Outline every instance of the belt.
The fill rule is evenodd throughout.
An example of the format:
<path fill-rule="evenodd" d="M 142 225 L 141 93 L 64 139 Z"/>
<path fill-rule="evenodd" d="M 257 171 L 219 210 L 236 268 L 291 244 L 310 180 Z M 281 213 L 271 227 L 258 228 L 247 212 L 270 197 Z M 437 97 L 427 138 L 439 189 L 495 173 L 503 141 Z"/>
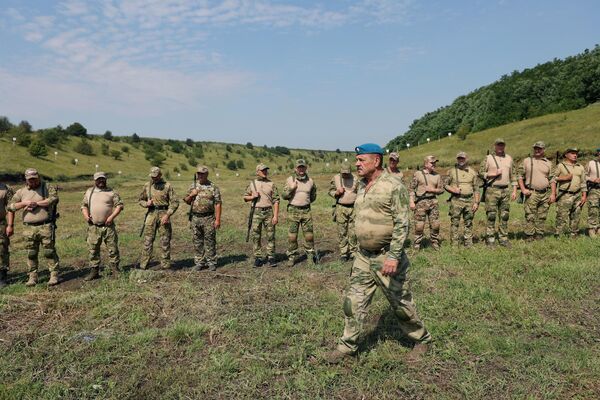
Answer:
<path fill-rule="evenodd" d="M 197 212 L 192 212 L 192 215 L 198 217 L 202 217 L 213 216 L 214 214 L 214 212 L 212 211 L 210 212 L 199 213 Z"/>
<path fill-rule="evenodd" d="M 494 185 L 490 186 L 491 188 L 504 189 L 508 188 L 508 185 Z"/>
<path fill-rule="evenodd" d="M 259 211 L 267 211 L 272 209 L 272 207 L 270 206 L 268 207 L 257 207 L 255 208 Z"/>
<path fill-rule="evenodd" d="M 310 203 L 309 205 L 301 206 L 297 206 L 290 204 L 289 203 L 288 207 L 293 207 L 297 209 L 310 209 Z"/>
<path fill-rule="evenodd" d="M 563 190 L 560 190 L 558 191 L 562 193 L 577 194 L 581 192 L 581 190 L 573 191 Z"/>
<path fill-rule="evenodd" d="M 39 226 L 43 225 L 48 224 L 51 222 L 49 221 L 43 221 L 41 222 L 23 222 L 24 225 L 29 226 Z"/>
<path fill-rule="evenodd" d="M 432 199 L 436 198 L 436 196 L 434 195 L 432 196 L 417 196 L 415 202 L 416 203 L 417 203 L 423 200 Z"/>
<path fill-rule="evenodd" d="M 461 198 L 471 198 L 473 197 L 473 193 L 469 194 L 459 194 L 458 197 Z"/>
<path fill-rule="evenodd" d="M 354 204 L 345 204 L 337 203 L 337 205 L 342 206 L 348 208 L 353 208 L 354 206 Z"/>
<path fill-rule="evenodd" d="M 535 189 L 529 189 L 535 191 L 537 193 L 544 193 L 548 192 L 549 188 L 545 188 L 547 189 L 539 189 L 541 190 Z"/>
<path fill-rule="evenodd" d="M 88 222 L 88 225 L 93 226 L 99 227 L 103 227 L 110 226 L 105 223 L 98 223 Z"/>
<path fill-rule="evenodd" d="M 164 210 L 168 210 L 168 206 L 151 206 L 147 208 L 149 211 Z"/>
<path fill-rule="evenodd" d="M 389 244 L 388 246 L 384 246 L 381 250 L 373 252 L 360 248 L 358 250 L 360 253 L 366 257 L 375 257 L 379 256 L 388 252 L 390 248 Z"/>

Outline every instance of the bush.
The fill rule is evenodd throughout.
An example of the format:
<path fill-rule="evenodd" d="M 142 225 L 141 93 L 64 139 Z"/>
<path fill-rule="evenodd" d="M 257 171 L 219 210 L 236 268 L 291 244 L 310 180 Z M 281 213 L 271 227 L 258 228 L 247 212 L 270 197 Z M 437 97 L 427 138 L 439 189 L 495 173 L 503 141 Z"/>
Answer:
<path fill-rule="evenodd" d="M 166 157 L 160 153 L 156 153 L 151 156 L 152 157 L 147 158 L 150 163 L 154 166 L 158 166 L 158 167 L 162 166 L 162 165 L 166 159 Z"/>
<path fill-rule="evenodd" d="M 17 138 L 16 142 L 19 146 L 28 147 L 29 147 L 32 142 L 31 136 L 30 135 L 20 131 L 19 131 L 13 135 Z"/>
<path fill-rule="evenodd" d="M 102 143 L 101 146 L 101 151 L 102 155 L 108 156 L 109 154 L 109 145 L 105 143 Z"/>
<path fill-rule="evenodd" d="M 251 142 L 247 142 L 245 146 L 247 147 L 245 148 L 252 150 L 254 147 L 252 143 Z"/>
<path fill-rule="evenodd" d="M 188 166 L 184 163 L 180 163 L 180 169 L 183 171 L 188 171 Z"/>
<path fill-rule="evenodd" d="M 192 139 L 188 138 L 187 138 L 185 142 L 186 145 L 190 147 L 193 147 L 194 145 L 194 141 Z"/>
<path fill-rule="evenodd" d="M 113 159 L 116 160 L 120 160 L 121 158 L 121 151 L 117 150 L 111 150 L 110 153 L 111 157 L 115 158 Z"/>
<path fill-rule="evenodd" d="M 93 146 L 86 139 L 82 138 L 80 142 L 74 147 L 74 151 L 81 154 L 91 156 L 95 154 L 94 151 Z"/>
<path fill-rule="evenodd" d="M 65 131 L 67 135 L 81 137 L 87 137 L 87 130 L 84 126 L 77 122 L 74 122 L 74 123 L 68 126 Z"/>
<path fill-rule="evenodd" d="M 461 140 L 465 140 L 467 136 L 471 131 L 471 126 L 467 123 L 465 123 L 460 126 L 456 133 L 459 139 Z"/>
<path fill-rule="evenodd" d="M 232 146 L 228 144 L 226 146 L 226 150 L 227 152 L 231 152 L 232 150 Z"/>
<path fill-rule="evenodd" d="M 244 167 L 244 165 L 243 160 L 237 160 L 236 163 L 237 169 L 243 169 Z"/>
<path fill-rule="evenodd" d="M 47 149 L 44 143 L 42 142 L 38 139 L 36 139 L 36 140 L 32 142 L 28 148 L 29 154 L 35 157 L 42 157 L 47 155 L 48 153 Z"/>
<path fill-rule="evenodd" d="M 113 140 L 113 136 L 111 131 L 109 130 L 108 130 L 103 134 L 103 138 L 106 140 L 111 141 Z"/>
<path fill-rule="evenodd" d="M 226 163 L 226 167 L 230 170 L 234 171 L 237 170 L 237 165 L 236 161 L 232 160 L 230 160 L 230 161 Z"/>

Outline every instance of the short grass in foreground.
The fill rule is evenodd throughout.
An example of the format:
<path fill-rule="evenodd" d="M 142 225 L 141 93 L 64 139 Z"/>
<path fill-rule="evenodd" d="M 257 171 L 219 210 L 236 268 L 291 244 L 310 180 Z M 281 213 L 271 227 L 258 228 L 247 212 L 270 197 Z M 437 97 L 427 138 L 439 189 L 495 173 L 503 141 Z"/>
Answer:
<path fill-rule="evenodd" d="M 384 298 L 378 293 L 370 310 L 363 349 L 357 360 L 333 367 L 320 362 L 321 355 L 332 348 L 343 327 L 342 298 L 351 265 L 337 262 L 335 227 L 330 219 L 331 201 L 324 193 L 329 177 L 316 177 L 320 192 L 314 211 L 318 248 L 324 255 L 323 264 L 316 267 L 303 263 L 296 268 L 251 268 L 251 245 L 244 243 L 246 210 L 240 198 L 246 182 L 238 180 L 219 181 L 224 197 L 224 225 L 219 234 L 220 267 L 217 273 L 191 273 L 192 253 L 185 204 L 174 217 L 173 252 L 176 271 L 141 274 L 133 270 L 114 278 L 85 283 L 80 278 L 86 271 L 85 225 L 78 210 L 85 183 L 68 183 L 61 192 L 61 217 L 58 234 L 58 246 L 67 281 L 52 290 L 42 284 L 30 290 L 23 285 L 26 267 L 19 226 L 14 240 L 12 284 L 0 294 L 0 398 L 250 398 L 424 398 L 580 398 L 597 398 L 600 394 L 600 269 L 598 265 L 599 242 L 584 237 L 574 240 L 549 238 L 532 244 L 515 239 L 513 249 L 489 249 L 478 243 L 472 250 L 452 249 L 445 242 L 441 252 L 426 250 L 414 255 L 411 250 L 413 290 L 421 315 L 435 338 L 434 348 L 419 365 L 410 367 L 404 362 L 408 349 Z M 124 267 L 136 263 L 140 248 L 138 233 L 144 211 L 135 202 L 142 182 L 115 181 L 127 205 L 118 222 Z M 513 235 L 522 230 L 522 206 L 513 204 L 510 225 Z M 286 250 L 285 217 L 277 231 L 279 257 Z M 447 204 L 442 199 L 443 233 L 448 238 Z M 483 233 L 483 211 L 477 213 L 476 234 Z M 182 195 L 186 183 L 176 182 L 177 191 Z"/>

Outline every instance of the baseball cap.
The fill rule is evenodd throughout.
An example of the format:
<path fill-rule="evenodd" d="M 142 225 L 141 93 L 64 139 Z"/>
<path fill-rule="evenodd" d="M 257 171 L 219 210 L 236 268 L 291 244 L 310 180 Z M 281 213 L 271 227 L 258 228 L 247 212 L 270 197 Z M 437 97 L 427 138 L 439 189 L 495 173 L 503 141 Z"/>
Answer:
<path fill-rule="evenodd" d="M 94 181 L 100 178 L 102 178 L 106 179 L 107 177 L 105 173 L 103 172 L 97 172 L 93 175 L 93 179 Z"/>
<path fill-rule="evenodd" d="M 259 163 L 256 167 L 256 172 L 261 171 L 266 169 L 270 169 L 267 165 L 263 163 Z"/>
<path fill-rule="evenodd" d="M 391 152 L 389 155 L 389 159 L 392 159 L 399 160 L 399 156 L 397 152 Z"/>
<path fill-rule="evenodd" d="M 569 147 L 565 150 L 564 154 L 571 152 L 579 153 L 579 149 L 576 147 Z"/>
<path fill-rule="evenodd" d="M 535 142 L 533 146 L 534 148 L 536 147 L 540 148 L 545 149 L 546 147 L 545 143 L 542 141 L 539 141 Z"/>
<path fill-rule="evenodd" d="M 37 170 L 33 168 L 28 168 L 25 172 L 25 179 L 35 178 L 39 178 L 39 174 Z"/>
<path fill-rule="evenodd" d="M 340 173 L 345 174 L 351 173 L 351 168 L 349 164 L 342 164 L 341 168 L 340 169 Z"/>
<path fill-rule="evenodd" d="M 457 153 L 456 158 L 463 158 L 467 159 L 468 157 L 466 152 L 460 151 L 462 152 Z"/>
<path fill-rule="evenodd" d="M 431 155 L 429 155 L 424 158 L 424 162 L 437 162 L 438 160 L 435 156 Z"/>
<path fill-rule="evenodd" d="M 297 160 L 296 161 L 296 167 L 303 166 L 307 167 L 306 161 L 303 159 L 299 159 Z"/>
<path fill-rule="evenodd" d="M 372 143 L 366 143 L 359 146 L 355 147 L 355 151 L 357 155 L 368 154 L 378 154 L 383 155 L 383 150 L 379 145 Z"/>
<path fill-rule="evenodd" d="M 505 144 L 505 142 L 503 138 L 497 138 L 494 143 L 496 145 L 501 144 Z"/>
<path fill-rule="evenodd" d="M 150 172 L 149 176 L 154 178 L 159 176 L 160 174 L 161 176 L 161 169 L 158 167 L 152 167 L 150 170 Z"/>

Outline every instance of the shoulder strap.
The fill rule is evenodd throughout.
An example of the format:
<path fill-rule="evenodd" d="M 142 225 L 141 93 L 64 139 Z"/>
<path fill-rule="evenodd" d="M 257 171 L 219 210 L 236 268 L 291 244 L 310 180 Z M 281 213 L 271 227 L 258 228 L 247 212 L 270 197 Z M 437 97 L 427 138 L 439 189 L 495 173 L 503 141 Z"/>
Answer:
<path fill-rule="evenodd" d="M 343 185 L 343 181 L 341 175 L 342 174 L 336 174 L 334 178 L 334 182 L 336 186 L 336 189 L 340 189 Z"/>
<path fill-rule="evenodd" d="M 256 180 L 254 178 L 252 181 L 252 185 L 254 189 L 255 192 L 258 192 L 256 184 Z"/>
<path fill-rule="evenodd" d="M 421 172 L 425 181 L 425 185 L 428 186 L 428 181 L 426 177 L 426 175 L 423 170 L 419 171 Z"/>
<path fill-rule="evenodd" d="M 493 159 L 496 166 L 496 169 L 500 169 L 499 166 L 499 165 L 494 154 L 491 154 L 492 159 Z"/>
<path fill-rule="evenodd" d="M 458 167 L 455 166 L 456 183 L 456 185 L 460 185 L 458 170 Z"/>
<path fill-rule="evenodd" d="M 526 186 L 532 184 L 533 172 L 533 165 L 534 167 L 533 161 L 533 157 L 530 157 L 530 170 L 529 183 L 526 182 Z"/>
<path fill-rule="evenodd" d="M 599 166 L 600 163 L 596 160 L 594 160 L 596 169 L 596 177 L 598 178 L 600 177 Z"/>
<path fill-rule="evenodd" d="M 90 192 L 88 198 L 88 211 L 90 214 L 91 216 L 91 202 L 92 196 L 94 192 L 95 187 L 91 187 L 90 190 Z"/>

